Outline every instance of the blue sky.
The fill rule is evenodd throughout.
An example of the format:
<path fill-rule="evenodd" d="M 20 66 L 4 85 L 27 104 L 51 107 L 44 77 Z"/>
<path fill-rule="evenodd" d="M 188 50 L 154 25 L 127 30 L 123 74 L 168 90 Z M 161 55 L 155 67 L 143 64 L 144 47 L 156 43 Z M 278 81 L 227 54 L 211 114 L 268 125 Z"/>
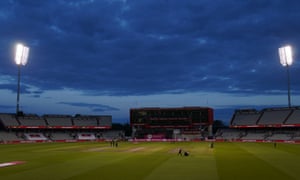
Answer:
<path fill-rule="evenodd" d="M 0 6 L 0 112 L 15 112 L 16 106 L 17 76 L 17 67 L 14 62 L 14 47 L 19 41 L 30 47 L 29 63 L 21 69 L 21 88 L 20 109 L 26 113 L 47 114 L 83 114 L 112 115 L 114 122 L 128 122 L 130 108 L 145 107 L 209 106 L 215 109 L 215 118 L 228 122 L 232 116 L 234 109 L 287 106 L 287 70 L 280 65 L 277 48 L 287 44 L 292 45 L 294 52 L 294 64 L 290 67 L 292 106 L 300 105 L 300 80 L 297 76 L 300 69 L 297 52 L 300 48 L 300 1 L 294 0 L 213 0 L 66 0 L 1 0 Z"/>

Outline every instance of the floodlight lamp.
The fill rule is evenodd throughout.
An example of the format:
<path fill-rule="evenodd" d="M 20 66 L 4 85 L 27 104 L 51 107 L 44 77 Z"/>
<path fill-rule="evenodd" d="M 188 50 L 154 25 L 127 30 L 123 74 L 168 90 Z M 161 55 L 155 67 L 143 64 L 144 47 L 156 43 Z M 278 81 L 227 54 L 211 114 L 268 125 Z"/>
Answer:
<path fill-rule="evenodd" d="M 26 65 L 28 60 L 29 52 L 29 48 L 21 44 L 17 44 L 16 48 L 15 61 L 17 65 Z"/>
<path fill-rule="evenodd" d="M 292 54 L 292 50 L 291 46 L 285 46 L 280 48 L 279 47 L 279 51 L 280 63 L 284 66 L 290 66 L 292 64 L 293 60 Z"/>

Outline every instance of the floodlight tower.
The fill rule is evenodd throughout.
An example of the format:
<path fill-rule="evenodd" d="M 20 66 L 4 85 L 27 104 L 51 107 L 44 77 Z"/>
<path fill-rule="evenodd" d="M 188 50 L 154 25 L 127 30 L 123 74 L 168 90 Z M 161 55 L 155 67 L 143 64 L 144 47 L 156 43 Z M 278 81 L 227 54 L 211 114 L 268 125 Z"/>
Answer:
<path fill-rule="evenodd" d="M 291 105 L 290 90 L 290 75 L 289 68 L 292 64 L 293 60 L 292 50 L 291 46 L 286 46 L 279 48 L 279 52 L 280 62 L 285 68 L 286 66 L 287 72 L 288 89 L 288 106 L 290 109 Z"/>
<path fill-rule="evenodd" d="M 19 112 L 19 108 L 20 92 L 20 84 L 21 68 L 22 64 L 24 67 L 27 63 L 29 54 L 29 47 L 25 46 L 21 44 L 17 44 L 16 46 L 15 57 L 15 63 L 17 64 L 18 68 L 18 82 L 17 97 L 17 101 L 16 112 L 17 116 Z"/>

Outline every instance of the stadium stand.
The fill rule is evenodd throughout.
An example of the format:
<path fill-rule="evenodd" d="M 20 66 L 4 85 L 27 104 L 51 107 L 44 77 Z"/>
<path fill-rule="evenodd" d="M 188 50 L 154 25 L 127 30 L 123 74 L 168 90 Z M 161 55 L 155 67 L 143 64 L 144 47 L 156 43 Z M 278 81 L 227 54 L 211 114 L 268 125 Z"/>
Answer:
<path fill-rule="evenodd" d="M 291 140 L 292 139 L 292 135 L 291 134 L 281 133 L 276 133 L 276 132 L 270 136 L 265 139 L 268 140 Z"/>
<path fill-rule="evenodd" d="M 0 142 L 5 142 L 10 141 L 14 142 L 12 141 L 19 141 L 23 140 L 22 135 L 18 135 L 14 132 L 0 131 Z"/>
<path fill-rule="evenodd" d="M 76 116 L 73 118 L 74 126 L 98 126 L 98 116 L 85 116 L 79 115 L 77 116 Z"/>
<path fill-rule="evenodd" d="M 259 119 L 258 124 L 262 125 L 266 125 L 283 124 L 283 123 L 288 117 L 291 113 L 292 111 L 293 110 L 284 108 L 285 109 L 279 108 L 281 109 L 267 109 L 263 110 L 261 118 Z"/>
<path fill-rule="evenodd" d="M 237 110 L 235 114 L 233 125 L 255 125 L 257 121 L 261 115 L 261 113 L 255 110 L 251 109 L 250 110 L 246 109 L 248 110 Z"/>
<path fill-rule="evenodd" d="M 240 131 L 236 129 L 219 129 L 217 133 L 215 134 L 217 134 L 216 139 L 234 140 L 240 139 L 243 134 L 245 133 L 244 131 Z"/>
<path fill-rule="evenodd" d="M 48 115 L 44 115 L 43 117 L 46 121 L 49 127 L 50 126 L 73 126 L 72 117 L 73 116 L 67 115 L 53 115 L 55 114 L 51 115 L 49 113 Z"/>
<path fill-rule="evenodd" d="M 236 110 L 232 118 L 231 123 L 230 122 L 231 127 L 264 127 L 270 127 L 274 126 L 279 127 L 300 127 L 300 107 L 294 107 L 290 108 L 272 108 L 264 109 L 260 111 L 252 110 L 244 109 L 246 110 Z"/>
<path fill-rule="evenodd" d="M 260 111 L 253 109 L 236 110 L 231 120 L 230 127 L 237 132 L 243 134 L 238 140 L 242 141 L 255 140 L 261 142 L 271 142 L 275 141 L 282 142 L 296 142 L 300 143 L 300 107 L 281 107 L 277 108 L 270 108 L 264 109 Z M 232 137 L 220 136 L 220 130 L 218 130 L 217 138 L 225 140 L 228 140 Z"/>
<path fill-rule="evenodd" d="M 22 113 L 17 115 L 9 113 L 0 113 L 0 143 L 4 143 L 29 142 L 34 142 L 53 141 L 66 142 L 85 141 L 83 140 L 92 141 L 100 140 L 103 141 L 105 137 L 112 138 L 110 136 L 119 137 L 120 132 L 116 133 L 116 131 L 110 132 L 112 125 L 112 117 L 108 115 L 101 116 L 101 115 L 96 116 L 94 115 L 75 115 L 74 117 L 70 115 L 49 114 L 47 115 L 39 116 L 35 114 L 26 114 Z"/>
<path fill-rule="evenodd" d="M 246 130 L 248 131 L 244 133 L 245 135 L 246 136 L 242 136 L 241 139 L 246 140 L 263 140 L 265 139 L 267 135 L 266 136 L 267 132 L 264 130 Z"/>
<path fill-rule="evenodd" d="M 0 121 L 3 125 L 3 126 L 7 127 L 14 126 L 18 126 L 21 124 L 17 121 L 16 116 L 15 114 L 4 113 L 0 113 Z"/>
<path fill-rule="evenodd" d="M 60 131 L 62 132 L 52 132 L 49 136 L 50 139 L 54 141 L 59 140 L 74 140 L 75 138 L 73 134 L 69 132 L 65 131 L 65 132 Z"/>
<path fill-rule="evenodd" d="M 107 115 L 100 116 L 90 115 L 62 115 L 56 114 L 39 116 L 35 114 L 24 114 L 0 113 L 0 143 L 33 142 L 53 141 L 64 142 L 91 141 L 98 141 L 120 139 L 125 139 L 123 130 L 111 130 L 112 124 L 112 117 Z M 263 109 L 259 111 L 254 109 L 240 109 L 235 111 L 232 117 L 229 128 L 218 129 L 214 136 L 215 140 L 220 141 L 236 141 L 277 142 L 300 143 L 300 107 L 296 107 L 288 108 L 284 107 L 282 108 L 271 108 Z M 133 133 L 137 130 L 144 130 L 139 132 L 140 137 L 146 139 L 151 136 L 151 140 L 164 139 L 210 140 L 207 134 L 203 134 L 201 129 L 186 129 L 185 125 L 181 130 L 176 126 L 169 126 L 162 128 L 141 128 L 137 125 L 132 128 Z M 138 137 L 133 135 L 131 139 L 135 139 Z"/>
<path fill-rule="evenodd" d="M 99 126 L 110 126 L 112 124 L 112 120 L 111 116 L 107 115 L 103 115 L 105 116 L 98 117 L 98 120 Z"/>
<path fill-rule="evenodd" d="M 300 141 L 300 130 L 296 131 L 292 136 L 292 140 L 296 140 L 295 141 L 297 140 Z"/>
<path fill-rule="evenodd" d="M 116 130 L 113 130 L 109 131 L 104 131 L 102 134 L 102 138 L 110 140 L 113 139 L 120 139 L 124 136 L 122 131 Z"/>
<path fill-rule="evenodd" d="M 294 109 L 292 113 L 289 117 L 284 123 L 285 124 L 300 124 L 300 109 Z"/>
<path fill-rule="evenodd" d="M 40 126 L 45 127 L 46 125 L 46 123 L 44 119 L 35 114 L 26 114 L 25 116 L 25 114 L 22 116 L 18 116 L 17 118 L 20 123 L 21 126 Z"/>

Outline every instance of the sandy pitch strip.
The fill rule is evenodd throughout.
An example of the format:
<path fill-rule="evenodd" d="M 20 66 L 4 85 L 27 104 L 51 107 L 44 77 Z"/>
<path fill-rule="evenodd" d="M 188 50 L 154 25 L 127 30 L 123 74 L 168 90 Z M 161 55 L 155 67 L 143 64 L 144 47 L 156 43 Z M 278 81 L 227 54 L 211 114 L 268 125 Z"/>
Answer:
<path fill-rule="evenodd" d="M 181 148 L 174 148 L 176 149 L 172 149 L 168 152 L 174 154 L 179 152 L 179 149 Z"/>
<path fill-rule="evenodd" d="M 110 149 L 110 147 L 101 147 L 97 148 L 93 148 L 85 150 L 85 152 L 98 152 L 108 149 Z"/>
<path fill-rule="evenodd" d="M 128 152 L 135 152 L 140 151 L 145 149 L 145 147 L 139 147 L 137 148 L 129 149 Z"/>

